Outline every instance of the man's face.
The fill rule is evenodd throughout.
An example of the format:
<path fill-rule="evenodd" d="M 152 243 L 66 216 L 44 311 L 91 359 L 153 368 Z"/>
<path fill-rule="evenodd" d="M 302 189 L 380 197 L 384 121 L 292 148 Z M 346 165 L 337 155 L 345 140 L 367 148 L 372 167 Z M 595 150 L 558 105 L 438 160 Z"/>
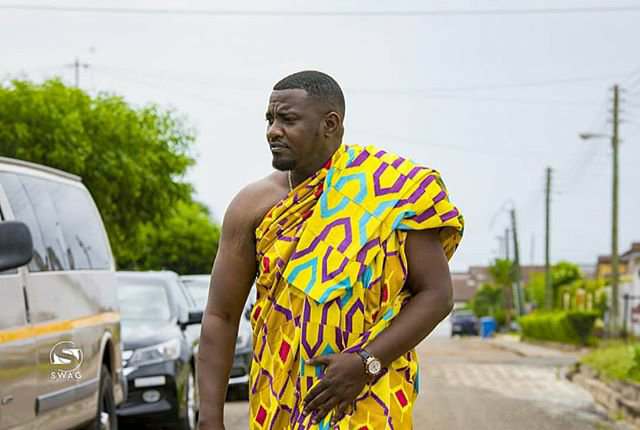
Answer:
<path fill-rule="evenodd" d="M 312 97 L 308 97 L 307 92 L 301 89 L 292 89 L 288 90 L 274 90 L 270 97 L 266 115 L 266 119 L 268 123 L 266 135 L 273 156 L 272 164 L 275 169 L 283 171 L 303 167 L 314 159 L 314 155 L 322 151 L 322 144 L 320 136 L 320 128 L 324 114 L 319 103 Z"/>

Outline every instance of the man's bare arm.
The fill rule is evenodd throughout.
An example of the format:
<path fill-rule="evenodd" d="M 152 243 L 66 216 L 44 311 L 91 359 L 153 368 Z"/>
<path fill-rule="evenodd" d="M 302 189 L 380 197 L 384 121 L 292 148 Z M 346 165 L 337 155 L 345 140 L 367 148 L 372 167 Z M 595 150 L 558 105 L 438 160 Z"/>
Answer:
<path fill-rule="evenodd" d="M 438 230 L 428 230 L 424 231 L 409 231 L 405 249 L 407 257 L 408 269 L 407 285 L 411 289 L 413 296 L 407 304 L 393 320 L 391 326 L 384 330 L 366 349 L 381 361 L 383 366 L 387 366 L 397 358 L 414 347 L 429 334 L 430 334 L 440 321 L 444 319 L 451 310 L 453 305 L 451 280 L 448 263 L 441 244 Z"/>
<path fill-rule="evenodd" d="M 200 399 L 199 430 L 224 430 L 223 411 L 230 370 L 232 365 L 237 332 L 244 305 L 256 275 L 255 254 L 254 219 L 252 215 L 255 202 L 251 198 L 251 193 L 245 190 L 238 195 L 230 205 L 224 218 L 220 243 L 212 273 L 208 300 L 202 323 L 198 361 L 198 383 Z"/>

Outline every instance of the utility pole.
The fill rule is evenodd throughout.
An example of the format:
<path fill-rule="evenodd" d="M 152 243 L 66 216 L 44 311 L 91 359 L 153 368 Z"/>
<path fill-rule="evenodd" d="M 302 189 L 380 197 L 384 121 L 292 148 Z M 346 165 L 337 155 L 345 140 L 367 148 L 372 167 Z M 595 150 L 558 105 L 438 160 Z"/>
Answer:
<path fill-rule="evenodd" d="M 505 249 L 505 259 L 508 260 L 510 259 L 510 250 L 509 246 L 510 232 L 509 228 L 506 228 L 505 231 L 504 239 Z"/>
<path fill-rule="evenodd" d="M 535 263 L 535 234 L 532 234 L 531 237 L 530 257 L 530 265 L 532 265 L 532 267 Z"/>
<path fill-rule="evenodd" d="M 550 260 L 550 205 L 552 168 L 548 167 L 546 169 L 545 205 L 545 308 L 550 311 L 553 307 L 554 295 L 551 275 Z"/>
<path fill-rule="evenodd" d="M 618 85 L 614 85 L 613 90 L 613 132 L 611 137 L 613 154 L 612 202 L 611 261 L 612 265 L 611 276 L 611 291 L 612 297 L 611 320 L 611 328 L 614 335 L 617 334 L 617 330 L 619 323 L 619 265 L 618 242 L 618 202 L 619 178 L 618 163 L 619 141 L 619 89 Z"/>
<path fill-rule="evenodd" d="M 514 283 L 513 288 L 515 293 L 514 295 L 517 313 L 520 317 L 524 314 L 524 301 L 523 292 L 521 286 L 521 274 L 518 239 L 515 208 L 511 208 L 511 218 L 513 237 L 514 252 L 513 271 L 513 279 Z"/>
<path fill-rule="evenodd" d="M 80 62 L 80 60 L 76 57 L 74 62 L 70 64 L 67 64 L 66 67 L 70 67 L 74 68 L 74 79 L 75 77 L 74 83 L 76 88 L 79 88 L 80 80 L 80 69 L 82 68 L 87 69 L 89 68 L 89 64 Z"/>
<path fill-rule="evenodd" d="M 580 133 L 579 136 L 585 140 L 595 138 L 610 138 L 612 147 L 612 208 L 611 231 L 611 306 L 609 316 L 609 333 L 617 336 L 619 327 L 619 284 L 620 280 L 619 265 L 618 240 L 618 212 L 619 190 L 619 121 L 619 94 L 620 90 L 618 85 L 613 85 L 612 131 L 611 135 L 596 133 Z"/>

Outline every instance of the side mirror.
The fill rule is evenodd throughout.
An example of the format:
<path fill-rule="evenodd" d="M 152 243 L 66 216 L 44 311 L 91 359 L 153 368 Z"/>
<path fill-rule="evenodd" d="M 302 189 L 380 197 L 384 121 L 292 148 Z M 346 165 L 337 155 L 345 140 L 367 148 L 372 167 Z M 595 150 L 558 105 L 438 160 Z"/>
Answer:
<path fill-rule="evenodd" d="M 34 251 L 32 237 L 28 227 L 24 223 L 15 221 L 7 221 L 5 222 L 0 222 L 0 271 L 12 269 L 28 264 L 32 259 Z"/>
<path fill-rule="evenodd" d="M 203 317 L 203 311 L 189 311 L 187 321 L 181 322 L 180 325 L 183 329 L 190 325 L 201 324 Z"/>

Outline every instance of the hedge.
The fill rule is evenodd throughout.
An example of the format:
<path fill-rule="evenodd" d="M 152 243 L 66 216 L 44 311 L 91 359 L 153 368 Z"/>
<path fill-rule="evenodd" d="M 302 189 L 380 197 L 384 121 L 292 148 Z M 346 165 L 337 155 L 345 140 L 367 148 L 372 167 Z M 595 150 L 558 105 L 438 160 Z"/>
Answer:
<path fill-rule="evenodd" d="M 537 312 L 521 317 L 519 320 L 523 338 L 551 341 L 580 345 L 586 345 L 592 343 L 592 336 L 595 322 L 599 315 L 597 312 L 572 310 L 570 311 Z"/>

